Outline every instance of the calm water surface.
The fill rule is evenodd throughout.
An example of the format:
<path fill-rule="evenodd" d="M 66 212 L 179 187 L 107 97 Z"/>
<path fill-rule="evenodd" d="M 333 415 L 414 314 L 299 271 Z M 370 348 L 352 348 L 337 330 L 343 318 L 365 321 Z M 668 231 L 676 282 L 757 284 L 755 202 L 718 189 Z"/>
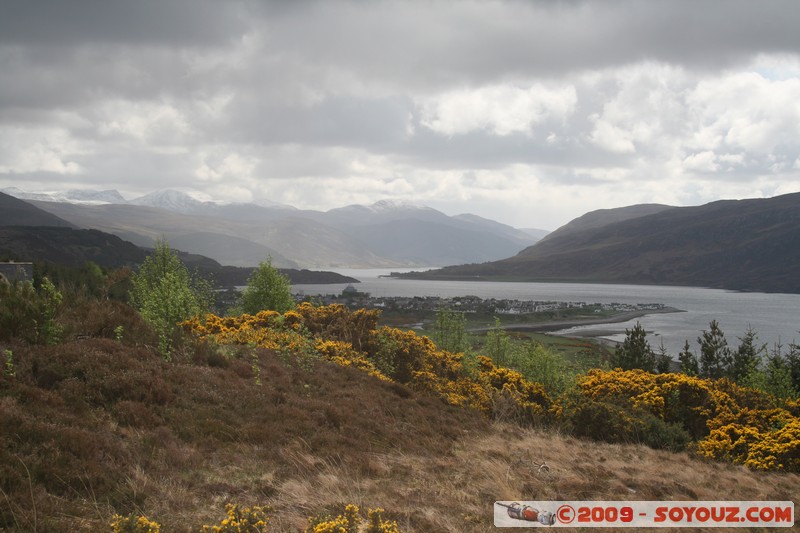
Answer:
<path fill-rule="evenodd" d="M 390 270 L 365 270 L 343 269 L 336 272 L 359 279 L 358 290 L 376 296 L 429 296 L 448 297 L 474 295 L 483 298 L 600 303 L 660 303 L 686 312 L 648 315 L 629 322 L 599 326 L 584 326 L 558 332 L 565 334 L 582 334 L 618 341 L 624 339 L 625 329 L 633 327 L 637 320 L 646 328 L 651 345 L 656 349 L 662 341 L 670 354 L 678 354 L 687 339 L 693 350 L 697 353 L 697 339 L 714 319 L 718 321 L 730 345 L 736 347 L 749 326 L 758 331 L 760 343 L 782 343 L 786 345 L 794 340 L 800 341 L 800 294 L 743 293 L 724 290 L 684 287 L 598 284 L 437 281 L 406 280 L 378 277 L 388 274 Z M 339 294 L 345 286 L 341 284 L 327 285 L 296 285 L 293 290 L 307 294 Z"/>

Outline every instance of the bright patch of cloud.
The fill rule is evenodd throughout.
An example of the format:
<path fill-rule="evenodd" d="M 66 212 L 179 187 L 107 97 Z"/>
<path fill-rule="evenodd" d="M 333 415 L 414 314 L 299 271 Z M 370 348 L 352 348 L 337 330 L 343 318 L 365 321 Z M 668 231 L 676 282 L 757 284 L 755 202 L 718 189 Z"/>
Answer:
<path fill-rule="evenodd" d="M 594 123 L 594 127 L 589 137 L 590 141 L 602 148 L 611 152 L 622 154 L 636 153 L 636 148 L 633 142 L 633 136 L 632 132 L 602 119 L 597 115 L 592 115 L 591 119 Z"/>
<path fill-rule="evenodd" d="M 63 131 L 44 128 L 33 128 L 6 127 L 0 129 L 0 174 L 23 174 L 39 172 L 44 172 L 65 175 L 79 175 L 83 170 L 80 164 L 73 159 L 78 151 L 76 143 L 70 139 L 68 134 Z"/>
<path fill-rule="evenodd" d="M 716 162 L 716 155 L 711 151 L 705 151 L 699 153 L 693 154 L 684 159 L 684 168 L 690 171 L 713 172 L 718 170 L 719 166 Z"/>
<path fill-rule="evenodd" d="M 191 128 L 183 113 L 175 107 L 166 103 L 152 102 L 110 101 L 99 107 L 94 114 L 95 125 L 98 135 L 106 137 L 126 137 L 140 143 L 151 144 L 156 148 L 160 145 L 171 145 L 183 141 L 185 136 L 190 132 Z"/>
<path fill-rule="evenodd" d="M 800 78 L 771 80 L 753 72 L 740 72 L 703 80 L 687 95 L 687 103 L 695 118 L 694 128 L 703 135 L 696 141 L 709 140 L 713 148 L 720 144 L 747 151 L 765 154 L 784 144 L 798 146 L 797 133 L 800 129 Z"/>
<path fill-rule="evenodd" d="M 526 88 L 522 88 L 509 85 L 497 85 L 446 92 L 422 103 L 421 124 L 436 132 L 448 135 L 464 134 L 478 130 L 486 130 L 496 135 L 503 136 L 515 133 L 528 133 L 537 125 L 549 119 L 563 121 L 574 112 L 577 101 L 575 86 L 566 85 L 553 88 L 538 83 Z"/>
<path fill-rule="evenodd" d="M 225 180 L 239 180 L 252 177 L 254 171 L 257 165 L 256 161 L 251 158 L 242 156 L 236 153 L 227 155 L 223 158 L 215 158 L 211 156 L 206 156 L 202 157 L 202 163 L 194 172 L 195 176 L 202 181 L 209 182 L 219 182 Z"/>

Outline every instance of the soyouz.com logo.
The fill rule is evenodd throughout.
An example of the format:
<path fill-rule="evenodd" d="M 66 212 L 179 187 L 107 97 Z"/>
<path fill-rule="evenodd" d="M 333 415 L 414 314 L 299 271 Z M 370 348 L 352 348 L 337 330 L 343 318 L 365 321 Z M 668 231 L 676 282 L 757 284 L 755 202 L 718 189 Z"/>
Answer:
<path fill-rule="evenodd" d="M 725 527 L 794 527 L 794 502 L 788 501 L 496 501 L 494 507 L 494 526 L 499 527 Z"/>

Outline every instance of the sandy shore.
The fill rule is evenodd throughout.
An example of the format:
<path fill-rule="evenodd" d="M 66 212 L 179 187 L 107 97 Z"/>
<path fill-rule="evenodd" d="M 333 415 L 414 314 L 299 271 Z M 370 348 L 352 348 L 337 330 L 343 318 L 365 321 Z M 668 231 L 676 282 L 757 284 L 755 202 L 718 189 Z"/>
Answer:
<path fill-rule="evenodd" d="M 681 310 L 667 307 L 662 309 L 652 310 L 641 310 L 626 312 L 608 317 L 596 318 L 576 318 L 561 320 L 556 320 L 524 324 L 513 324 L 501 326 L 504 329 L 509 331 L 532 332 L 551 332 L 578 326 L 597 325 L 602 325 L 627 322 L 627 321 L 647 315 L 680 312 L 685 312 Z M 618 331 L 599 328 L 580 332 L 573 336 L 590 337 L 594 337 L 613 334 Z M 480 328 L 480 330 L 471 330 L 474 331 L 484 331 L 491 328 Z"/>

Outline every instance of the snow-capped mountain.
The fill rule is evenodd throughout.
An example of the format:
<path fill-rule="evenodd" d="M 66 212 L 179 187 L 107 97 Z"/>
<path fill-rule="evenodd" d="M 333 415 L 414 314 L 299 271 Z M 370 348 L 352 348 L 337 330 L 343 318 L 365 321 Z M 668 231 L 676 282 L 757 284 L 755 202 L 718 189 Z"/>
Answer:
<path fill-rule="evenodd" d="M 181 191 L 167 189 L 153 192 L 134 199 L 128 202 L 130 204 L 157 208 L 184 213 L 190 213 L 205 205 L 212 205 L 216 202 L 206 202 L 198 200 L 189 194 Z"/>
<path fill-rule="evenodd" d="M 411 210 L 429 210 L 431 208 L 403 200 L 381 200 L 365 207 L 375 212 L 381 212 L 402 210 L 406 211 Z"/>
<path fill-rule="evenodd" d="M 27 193 L 15 188 L 8 193 L 21 199 L 44 200 L 34 204 L 78 226 L 110 231 L 136 243 L 147 242 L 155 232 L 182 245 L 187 252 L 202 253 L 225 264 L 256 265 L 266 255 L 303 268 L 417 266 L 477 263 L 509 257 L 538 240 L 512 227 L 472 215 L 450 216 L 433 208 L 405 201 L 382 200 L 369 205 L 351 205 L 327 211 L 303 210 L 284 205 L 206 201 L 208 197 L 199 193 L 170 190 L 157 191 L 126 202 L 117 191 L 72 190 L 63 192 Z M 236 247 L 231 248 L 233 238 L 238 238 Z M 162 210 L 156 217 L 153 208 Z M 252 241 L 249 246 L 242 239 Z"/>
<path fill-rule="evenodd" d="M 115 189 L 107 190 L 75 189 L 66 191 L 64 199 L 73 203 L 96 204 L 122 204 L 127 203 L 126 199 Z"/>

